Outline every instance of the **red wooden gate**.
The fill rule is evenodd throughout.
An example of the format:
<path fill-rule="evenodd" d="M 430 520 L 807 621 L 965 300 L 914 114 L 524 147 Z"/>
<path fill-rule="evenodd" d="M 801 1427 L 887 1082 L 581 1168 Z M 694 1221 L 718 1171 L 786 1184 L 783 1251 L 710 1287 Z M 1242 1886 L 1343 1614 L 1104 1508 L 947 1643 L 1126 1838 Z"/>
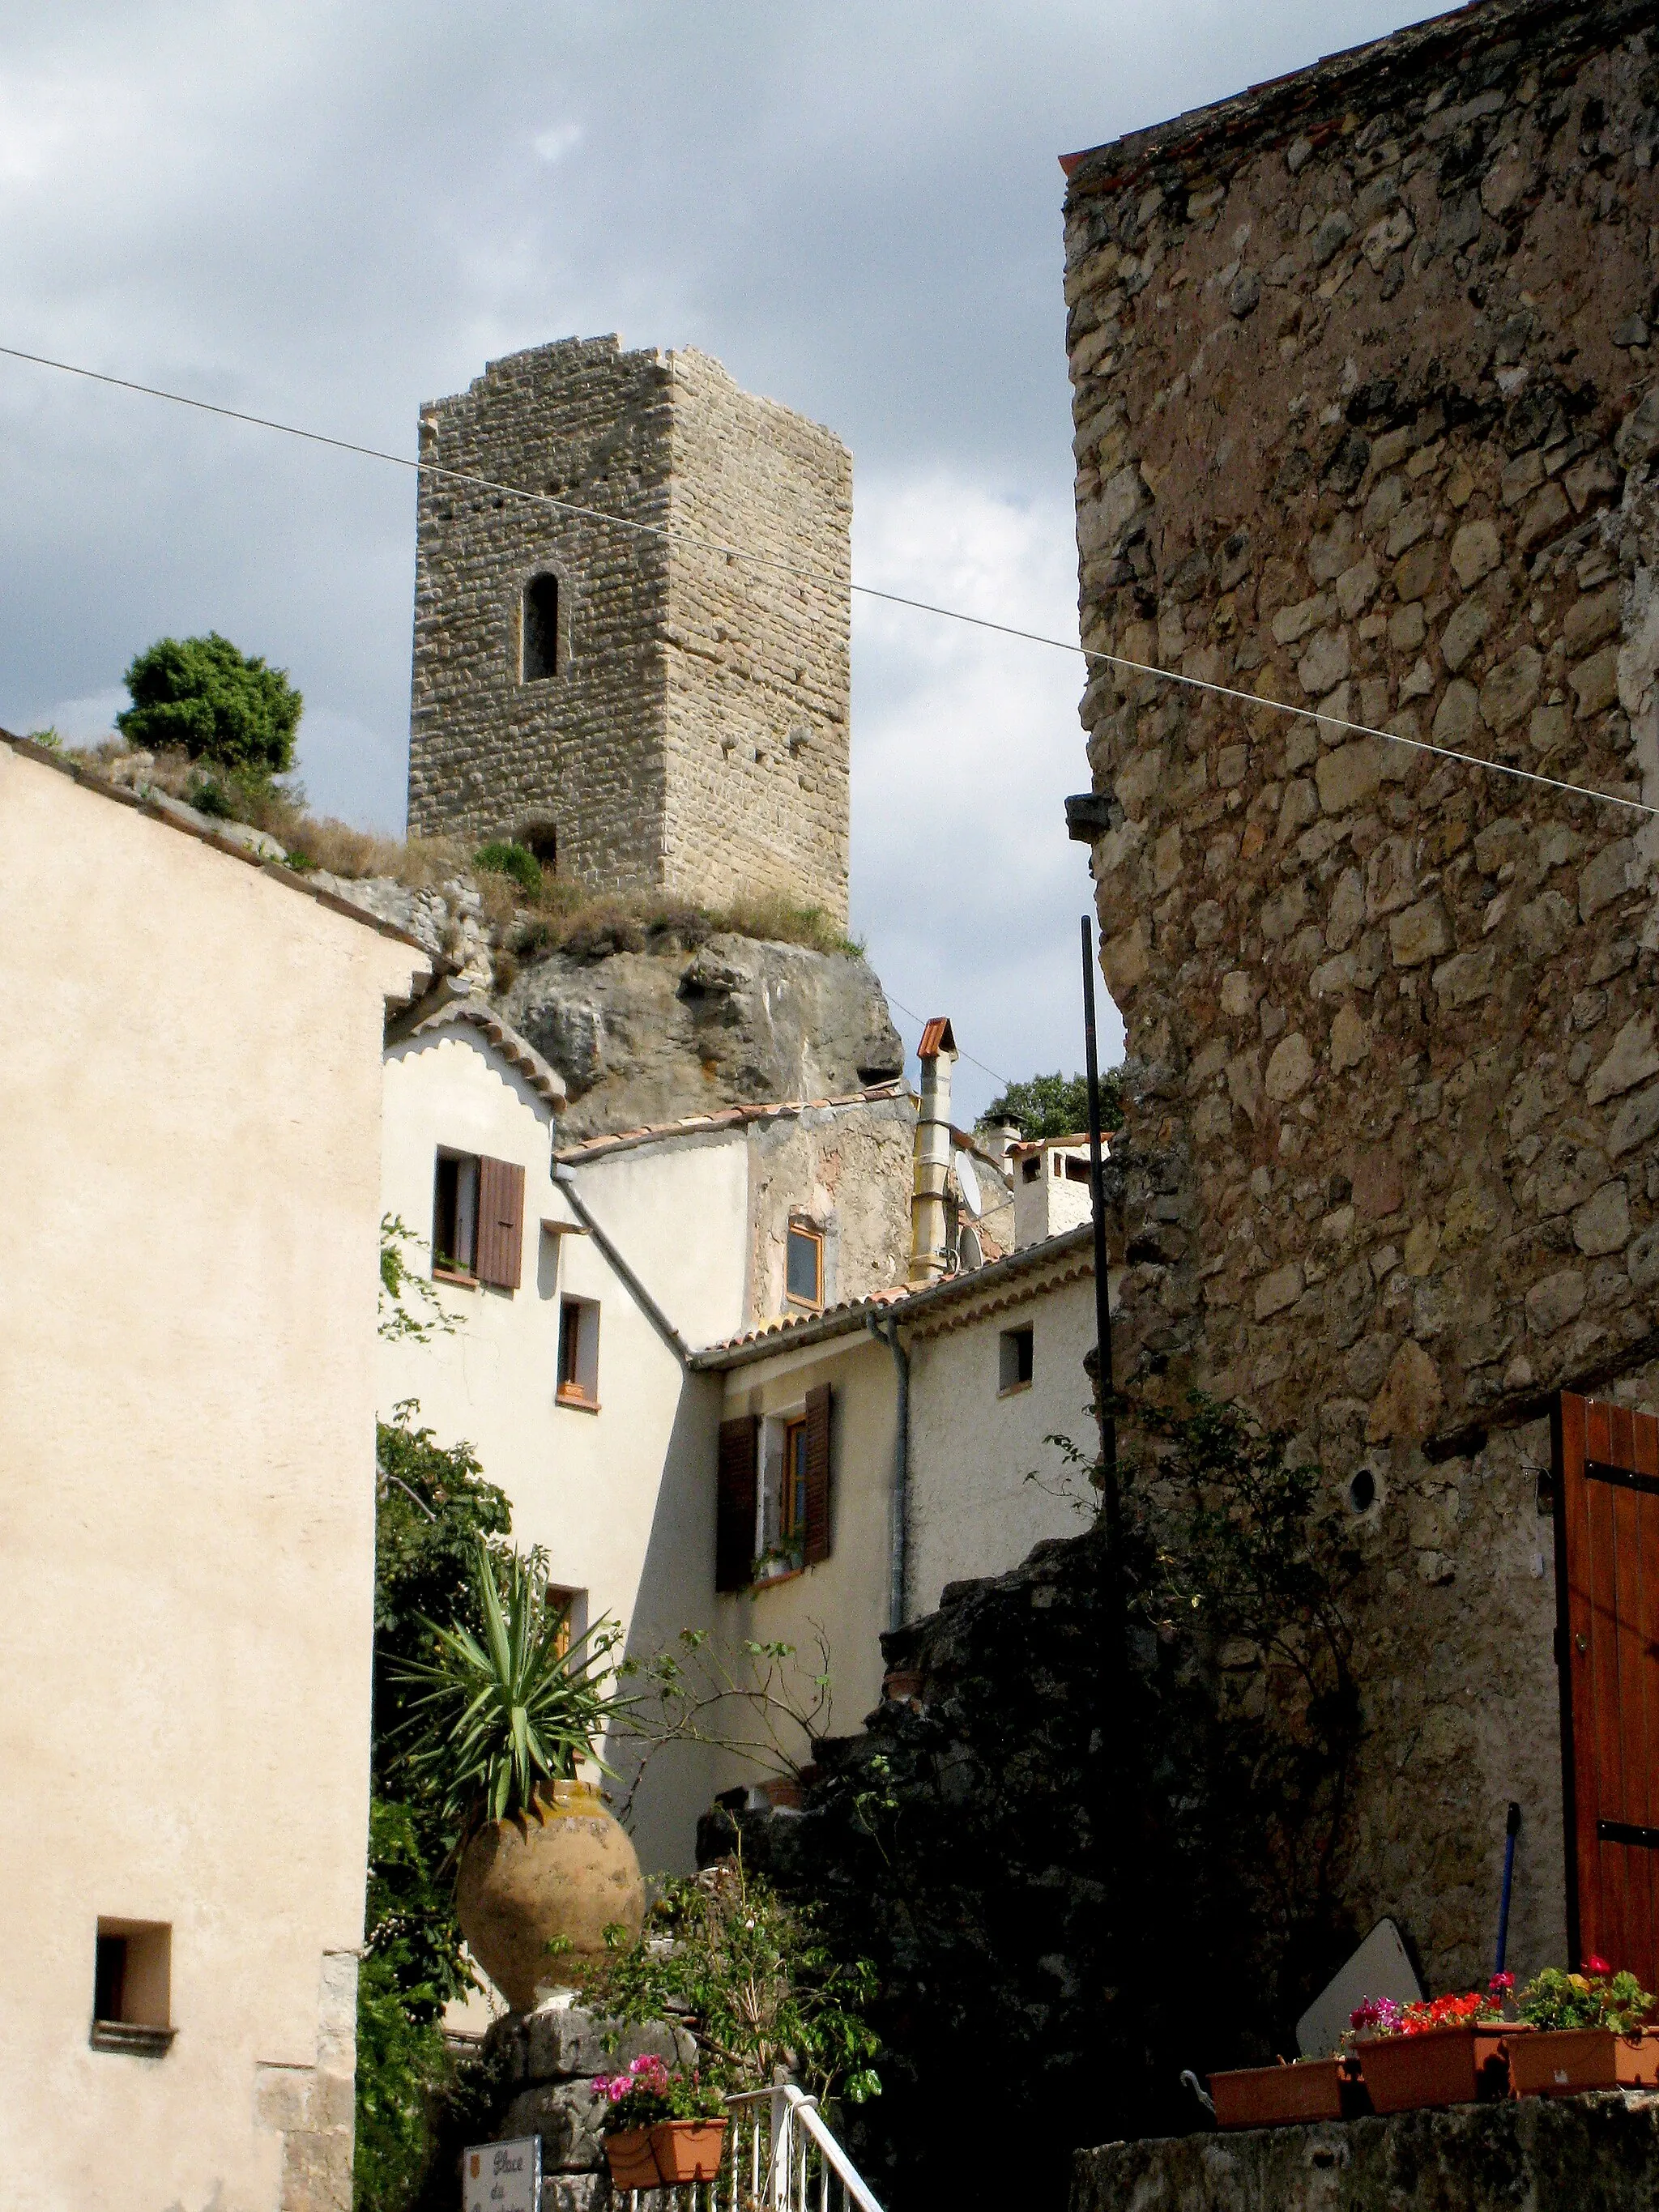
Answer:
<path fill-rule="evenodd" d="M 1563 1393 L 1553 1419 L 1555 1475 L 1559 1662 L 1560 1668 L 1570 1950 L 1575 1964 L 1593 1954 L 1634 1972 L 1646 1989 L 1659 1987 L 1659 1419 Z"/>

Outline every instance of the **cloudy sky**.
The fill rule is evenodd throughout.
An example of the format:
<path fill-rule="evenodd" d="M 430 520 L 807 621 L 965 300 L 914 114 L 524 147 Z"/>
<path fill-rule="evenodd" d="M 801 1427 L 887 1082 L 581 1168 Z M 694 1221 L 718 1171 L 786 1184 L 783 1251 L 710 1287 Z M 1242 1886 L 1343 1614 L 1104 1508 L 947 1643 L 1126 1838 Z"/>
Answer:
<path fill-rule="evenodd" d="M 629 343 L 702 346 L 744 384 L 834 426 L 855 453 L 855 577 L 1076 639 L 1057 158 L 1432 13 L 1406 0 L 538 0 L 54 1 L 0 0 L 0 342 L 411 454 L 419 403 L 463 387 L 489 357 L 561 336 L 619 331 Z M 313 804 L 368 825 L 401 829 L 407 736 L 414 487 L 409 475 L 0 359 L 0 726 L 82 737 L 107 730 L 131 654 L 158 635 L 218 629 L 289 670 L 307 696 L 301 767 Z M 866 602 L 854 611 L 853 913 L 890 994 L 917 1016 L 949 1011 L 965 1052 L 960 1103 L 976 1109 L 1008 1076 L 1081 1061 L 1076 922 L 1088 896 L 1084 851 L 1065 842 L 1060 800 L 1085 784 L 1076 659 Z M 894 1008 L 912 1047 L 920 1022 Z"/>

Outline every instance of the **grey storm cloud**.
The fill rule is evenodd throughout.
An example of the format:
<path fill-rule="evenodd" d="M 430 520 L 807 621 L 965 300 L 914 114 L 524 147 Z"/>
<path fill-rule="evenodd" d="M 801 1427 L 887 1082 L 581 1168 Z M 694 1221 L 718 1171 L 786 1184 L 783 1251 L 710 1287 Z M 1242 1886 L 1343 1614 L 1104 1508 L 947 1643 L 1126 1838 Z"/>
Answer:
<path fill-rule="evenodd" d="M 619 330 L 629 344 L 700 345 L 744 383 L 834 426 L 855 455 L 855 575 L 1076 641 L 1058 155 L 1175 114 L 1429 13 L 1376 0 L 1266 0 L 1252 9 L 1164 0 L 1109 6 L 622 0 L 605 4 L 65 4 L 0 9 L 0 342 L 411 454 L 419 403 L 462 387 L 490 356 L 561 336 Z M 131 656 L 157 635 L 217 629 L 289 669 L 307 696 L 301 768 L 313 805 L 381 827 L 401 823 L 407 731 L 414 487 L 408 474 L 0 360 L 0 724 L 87 736 L 108 726 Z M 1089 891 L 1081 849 L 1066 845 L 1060 801 L 1085 781 L 1076 658 L 864 604 L 854 629 L 854 919 L 892 994 L 921 1014 L 949 1010 L 965 1049 L 1008 1075 L 1079 1060 L 1076 923 Z M 972 1065 L 959 1078 L 964 1106 L 982 1106 L 996 1085 Z"/>

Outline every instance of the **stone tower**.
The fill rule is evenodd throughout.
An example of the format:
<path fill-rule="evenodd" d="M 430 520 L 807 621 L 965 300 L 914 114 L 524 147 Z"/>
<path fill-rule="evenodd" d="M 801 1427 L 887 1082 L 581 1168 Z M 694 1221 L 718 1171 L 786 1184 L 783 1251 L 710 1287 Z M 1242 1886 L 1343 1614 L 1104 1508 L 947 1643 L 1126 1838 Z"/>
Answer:
<path fill-rule="evenodd" d="M 719 906 L 754 893 L 776 893 L 847 920 L 851 455 L 834 434 L 776 404 L 741 392 L 719 362 L 698 352 L 628 351 L 611 337 L 558 343 L 492 362 L 466 392 L 422 410 L 422 462 L 551 495 L 617 520 L 587 520 L 422 471 L 419 495 L 409 808 L 410 834 L 517 837 L 597 890 L 662 890 Z"/>

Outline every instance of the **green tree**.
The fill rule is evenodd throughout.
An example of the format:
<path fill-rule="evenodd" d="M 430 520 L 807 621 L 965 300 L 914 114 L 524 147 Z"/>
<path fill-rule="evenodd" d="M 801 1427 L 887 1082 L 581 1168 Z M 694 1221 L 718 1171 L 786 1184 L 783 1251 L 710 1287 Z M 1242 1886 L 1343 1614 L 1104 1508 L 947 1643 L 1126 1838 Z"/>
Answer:
<path fill-rule="evenodd" d="M 1088 1126 L 1086 1079 L 1080 1073 L 1066 1078 L 1058 1072 L 1010 1084 L 981 1118 L 985 1123 L 1006 1119 L 1018 1122 L 1027 1142 L 1085 1133 Z M 1120 1129 L 1124 1121 L 1121 1066 L 1107 1070 L 1100 1078 L 1101 1118 L 1103 1131 Z"/>
<path fill-rule="evenodd" d="M 400 1669 L 428 1655 L 431 1638 L 423 1617 L 482 1626 L 472 1576 L 480 1539 L 497 1558 L 509 1555 L 510 1505 L 466 1444 L 446 1448 L 416 1422 L 418 1408 L 410 1401 L 378 1427 L 374 1741 L 365 1954 L 359 1979 L 356 2212 L 398 2212 L 417 2201 L 447 2106 L 466 2092 L 442 2043 L 442 2008 L 470 1986 L 446 1863 L 453 1838 L 441 1798 L 411 1765 L 407 1748 L 408 1692 Z"/>
<path fill-rule="evenodd" d="M 160 640 L 133 659 L 125 679 L 133 703 L 115 719 L 128 743 L 154 750 L 181 748 L 191 757 L 261 777 L 284 774 L 292 767 L 295 734 L 304 702 L 283 671 L 270 668 L 263 658 L 248 656 L 216 631 L 203 637 Z"/>

